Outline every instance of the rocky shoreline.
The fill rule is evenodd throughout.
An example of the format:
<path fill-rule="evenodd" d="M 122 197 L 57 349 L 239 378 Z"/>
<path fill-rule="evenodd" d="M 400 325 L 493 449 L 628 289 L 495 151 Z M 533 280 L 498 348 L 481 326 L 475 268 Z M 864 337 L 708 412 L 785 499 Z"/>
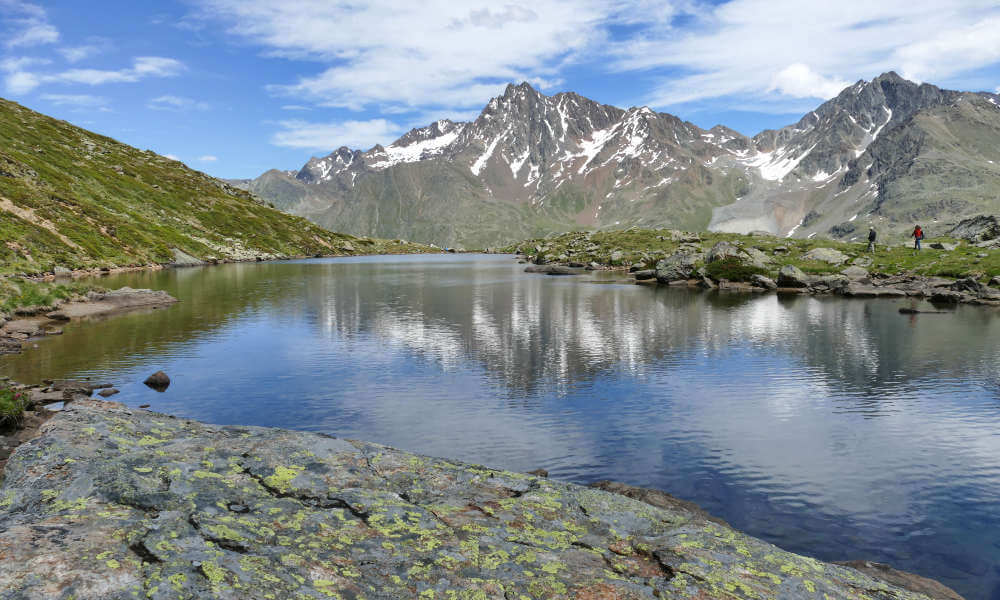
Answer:
<path fill-rule="evenodd" d="M 658 492 L 604 481 L 589 488 L 535 476 L 407 453 L 388 447 L 312 433 L 265 428 L 213 426 L 107 402 L 76 398 L 41 427 L 40 435 L 18 446 L 8 462 L 0 490 L 0 554 L 14 558 L 0 563 L 0 598 L 122 599 L 127 598 L 485 598 L 639 599 L 644 598 L 831 598 L 956 599 L 960 596 L 936 582 L 863 561 L 840 566 L 792 554 L 735 530 L 691 504 Z"/>
<path fill-rule="evenodd" d="M 21 352 L 23 345 L 32 339 L 62 333 L 59 324 L 74 319 L 109 316 L 135 310 L 148 309 L 152 310 L 165 307 L 177 302 L 177 299 L 162 291 L 124 287 L 118 290 L 103 292 L 92 291 L 79 298 L 54 302 L 52 306 L 40 306 L 22 307 L 16 310 L 14 316 L 6 317 L 0 314 L 0 354 L 15 354 Z"/>
<path fill-rule="evenodd" d="M 573 275 L 595 270 L 627 271 L 637 284 L 673 286 L 751 292 L 775 292 L 781 294 L 835 295 L 859 298 L 909 298 L 926 300 L 939 305 L 970 304 L 984 306 L 1000 306 L 1000 275 L 986 280 L 982 273 L 956 278 L 920 275 L 911 273 L 888 274 L 867 269 L 874 262 L 867 256 L 852 257 L 834 248 L 816 247 L 801 255 L 802 262 L 821 265 L 824 272 L 809 274 L 793 264 L 782 264 L 781 259 L 790 249 L 779 245 L 768 253 L 755 246 L 752 241 L 718 241 L 708 248 L 702 246 L 698 234 L 672 232 L 679 243 L 672 253 L 661 258 L 654 252 L 633 252 L 609 251 L 605 261 L 578 262 L 565 254 L 554 256 L 541 245 L 531 249 L 518 248 L 514 258 L 527 265 L 524 272 L 552 275 Z"/>

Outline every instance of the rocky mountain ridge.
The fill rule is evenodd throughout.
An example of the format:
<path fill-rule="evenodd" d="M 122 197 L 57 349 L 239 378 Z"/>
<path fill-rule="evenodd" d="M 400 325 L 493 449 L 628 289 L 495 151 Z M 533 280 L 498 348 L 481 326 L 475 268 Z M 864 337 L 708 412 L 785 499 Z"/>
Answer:
<path fill-rule="evenodd" d="M 359 234 L 403 237 L 452 245 L 481 245 L 581 227 L 667 226 L 739 232 L 762 229 L 778 235 L 851 237 L 859 216 L 881 226 L 991 211 L 1000 187 L 1000 153 L 980 139 L 1000 130 L 1000 99 L 994 94 L 949 91 L 887 73 L 870 81 L 859 81 L 790 126 L 749 137 L 720 125 L 707 130 L 673 116 L 643 107 L 624 109 L 601 104 L 570 92 L 546 96 L 525 83 L 508 86 L 503 94 L 491 100 L 474 122 L 462 123 L 442 120 L 411 131 L 388 146 L 376 146 L 366 152 L 342 147 L 323 158 L 313 158 L 295 174 L 273 170 L 250 182 L 247 188 L 286 210 L 330 228 Z M 927 204 L 927 193 L 948 192 L 953 200 Z"/>

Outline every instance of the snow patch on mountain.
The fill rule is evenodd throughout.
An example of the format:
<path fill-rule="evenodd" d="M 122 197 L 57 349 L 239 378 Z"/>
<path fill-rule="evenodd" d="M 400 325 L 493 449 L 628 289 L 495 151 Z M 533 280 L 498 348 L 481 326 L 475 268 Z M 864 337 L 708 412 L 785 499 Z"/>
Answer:
<path fill-rule="evenodd" d="M 372 169 L 378 170 L 383 169 L 402 163 L 416 162 L 440 155 L 443 151 L 457 139 L 463 128 L 459 127 L 440 136 L 403 146 L 389 145 L 384 150 L 384 159 L 369 165 Z"/>

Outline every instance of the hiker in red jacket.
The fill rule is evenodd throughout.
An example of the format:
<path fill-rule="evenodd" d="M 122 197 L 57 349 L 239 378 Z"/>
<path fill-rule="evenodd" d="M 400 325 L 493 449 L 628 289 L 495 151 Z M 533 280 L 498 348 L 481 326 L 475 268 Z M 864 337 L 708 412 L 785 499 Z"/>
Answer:
<path fill-rule="evenodd" d="M 917 251 L 921 249 L 921 241 L 924 237 L 923 231 L 919 225 L 916 225 L 912 234 L 911 235 L 914 239 L 914 247 Z"/>

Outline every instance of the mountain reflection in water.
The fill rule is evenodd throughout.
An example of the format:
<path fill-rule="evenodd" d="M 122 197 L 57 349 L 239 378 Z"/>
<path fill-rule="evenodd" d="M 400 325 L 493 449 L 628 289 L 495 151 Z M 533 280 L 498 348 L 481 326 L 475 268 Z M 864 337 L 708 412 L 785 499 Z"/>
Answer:
<path fill-rule="evenodd" d="M 694 292 L 636 286 L 603 273 L 561 278 L 526 274 L 510 257 L 460 256 L 382 257 L 236 265 L 120 275 L 106 278 L 103 285 L 164 288 L 183 300 L 173 308 L 66 326 L 65 333 L 20 356 L 0 358 L 0 373 L 22 381 L 87 376 L 119 384 L 121 402 L 211 422 L 298 428 L 385 443 L 402 449 L 519 470 L 547 467 L 552 477 L 582 482 L 609 478 L 662 489 L 700 504 L 739 528 L 786 548 L 830 560 L 868 558 L 939 579 L 971 598 L 1000 598 L 1000 379 L 1000 312 L 961 306 L 951 314 L 910 316 L 898 315 L 899 301 Z M 160 395 L 140 385 L 147 374 L 162 369 L 173 379 L 168 391 Z"/>

